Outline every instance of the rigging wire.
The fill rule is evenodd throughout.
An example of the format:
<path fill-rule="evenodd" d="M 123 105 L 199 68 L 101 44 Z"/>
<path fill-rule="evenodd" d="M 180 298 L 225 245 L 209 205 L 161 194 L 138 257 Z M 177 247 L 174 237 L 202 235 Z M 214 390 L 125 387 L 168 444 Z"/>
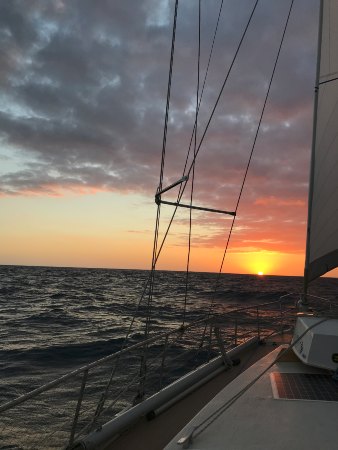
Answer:
<path fill-rule="evenodd" d="M 157 262 L 167 237 L 177 211 L 177 205 L 175 208 L 161 242 L 160 245 L 158 244 L 159 234 L 160 206 L 158 204 L 157 212 L 154 241 L 152 265 L 150 274 L 145 284 L 139 301 L 126 335 L 123 346 L 125 346 L 136 318 L 137 313 L 149 287 L 149 293 L 147 306 L 148 312 L 147 314 L 145 335 L 148 336 L 149 332 L 150 318 L 150 311 L 154 281 L 154 273 Z M 161 186 L 162 188 L 166 147 L 168 122 L 170 101 L 170 97 L 172 74 L 175 41 L 178 5 L 178 0 L 176 0 L 175 5 L 171 52 L 166 109 L 165 118 L 160 176 L 159 191 Z M 207 124 L 199 144 L 194 154 L 193 160 L 187 173 L 189 174 L 193 168 L 198 154 L 219 101 L 244 39 L 255 11 L 259 0 L 256 0 L 241 38 L 230 66 L 227 73 L 214 107 L 211 113 Z M 201 103 L 206 82 L 208 72 L 220 19 L 223 4 L 222 0 L 209 56 L 207 68 L 202 87 L 197 110 L 197 116 L 195 120 L 194 128 L 189 147 L 189 152 L 193 137 L 196 137 L 196 130 L 198 113 Z M 179 188 L 178 203 L 183 195 L 187 182 Z M 185 174 L 188 158 L 188 154 L 187 156 L 184 172 Z M 115 373 L 117 364 L 112 372 Z M 221 264 L 223 268 L 224 257 Z"/>
<path fill-rule="evenodd" d="M 208 61 L 205 74 L 201 91 L 201 94 L 198 105 L 197 117 L 198 117 L 198 113 L 201 105 L 206 84 L 207 77 L 209 72 L 210 65 L 213 52 L 217 33 L 218 31 L 219 23 L 223 7 L 224 0 L 222 0 L 218 14 L 217 20 L 212 41 L 212 43 L 209 54 Z M 183 174 L 184 176 L 185 172 L 188 162 L 191 148 L 193 139 L 195 135 L 195 129 L 197 126 L 197 119 L 195 116 L 195 121 L 190 139 L 188 150 L 183 170 Z M 181 185 L 180 187 L 179 194 L 181 190 Z"/>
<path fill-rule="evenodd" d="M 158 240 L 160 216 L 160 203 L 157 210 L 153 251 L 153 255 L 151 272 L 149 278 L 146 283 L 145 287 L 138 304 L 136 312 L 138 311 L 139 307 L 142 302 L 150 282 L 148 301 L 147 307 L 150 312 L 154 282 L 154 273 L 157 261 L 159 257 L 177 211 L 177 207 L 175 207 L 173 214 L 170 220 L 162 241 L 160 247 L 159 251 L 157 251 L 158 245 Z M 170 97 L 172 73 L 176 27 L 178 3 L 178 0 L 176 0 L 175 6 L 172 43 L 169 74 L 167 100 L 166 105 L 165 122 L 163 139 L 162 152 L 161 166 L 159 186 L 157 192 L 159 192 L 162 188 L 164 169 L 166 146 L 170 101 Z M 197 110 L 194 126 L 190 141 L 189 147 L 183 172 L 184 173 L 186 168 L 191 147 L 193 138 L 196 134 L 197 118 L 205 87 L 217 33 L 224 1 L 222 0 L 219 11 L 208 60 L 207 66 Z M 149 333 L 150 313 L 147 318 L 146 335 L 150 334 Z M 180 186 L 179 197 L 180 199 L 182 197 L 186 184 L 185 182 L 181 197 L 180 195 L 182 186 Z M 194 159 L 192 163 L 194 165 L 198 151 L 194 151 Z M 254 9 L 259 1 L 257 0 Z M 135 319 L 133 316 L 132 323 L 133 323 Z M 132 324 L 128 332 L 129 335 Z"/>
<path fill-rule="evenodd" d="M 201 41 L 201 0 L 199 0 L 198 17 L 198 46 L 197 69 L 197 79 L 196 102 L 195 122 L 194 129 L 194 158 L 196 154 L 197 142 L 197 137 L 199 105 L 199 97 L 200 75 L 200 63 Z M 186 316 L 187 304 L 188 290 L 189 276 L 190 262 L 191 246 L 192 224 L 192 210 L 190 207 L 189 214 L 189 222 L 188 245 L 188 249 L 186 269 L 185 291 L 183 316 L 182 327 L 184 327 Z M 195 171 L 195 162 L 194 164 L 192 174 L 191 188 L 190 201 L 190 206 L 192 206 L 193 200 L 194 187 Z M 193 161 L 196 161 L 195 157 Z"/>
<path fill-rule="evenodd" d="M 259 0 L 256 0 L 238 45 L 220 90 L 215 103 L 208 120 L 197 149 L 194 149 L 194 156 L 187 172 L 182 172 L 189 176 L 192 170 L 195 166 L 195 162 L 213 117 L 231 72 L 245 37 L 258 4 Z M 174 210 L 168 224 L 158 251 L 156 255 L 154 255 L 152 273 L 155 269 L 156 263 L 160 255 L 169 232 L 178 208 L 178 204 Z M 188 182 L 188 178 L 180 187 L 177 199 L 177 203 L 180 203 L 181 198 L 182 198 Z M 214 300 L 212 298 L 210 307 L 206 317 L 210 316 L 211 311 Z M 203 345 L 204 338 L 206 330 L 206 326 L 202 337 L 201 346 Z M 195 120 L 194 130 L 197 125 L 197 120 Z M 150 302 L 148 302 L 148 309 L 150 312 Z M 217 27 L 219 20 L 218 16 Z M 217 291 L 217 286 L 215 292 Z"/>
<path fill-rule="evenodd" d="M 220 90 L 214 106 L 212 110 L 203 133 L 195 155 L 191 164 L 187 172 L 188 177 L 189 176 L 196 158 L 200 150 L 210 125 L 212 119 L 214 115 L 223 92 L 229 77 L 232 69 L 237 58 L 238 54 L 243 42 L 255 11 L 259 0 L 256 0 L 255 4 L 249 18 L 239 43 L 232 60 L 226 76 Z M 181 189 L 183 190 L 185 186 Z"/>
<path fill-rule="evenodd" d="M 166 107 L 163 137 L 160 176 L 158 192 L 162 189 L 164 167 L 166 148 L 168 124 L 170 103 L 170 99 L 173 67 L 175 47 L 176 30 L 178 6 L 178 0 L 175 0 L 174 18 L 173 22 L 170 60 L 167 93 Z M 151 307 L 153 295 L 155 276 L 155 270 L 157 259 L 157 251 L 159 232 L 160 220 L 161 204 L 157 203 L 157 208 L 153 246 L 152 263 L 150 274 L 149 283 L 148 301 L 146 307 L 145 340 L 148 338 L 150 328 L 151 312 Z M 142 400 L 144 396 L 144 386 L 146 373 L 147 369 L 146 364 L 148 346 L 145 345 L 143 354 L 141 358 L 140 371 L 139 399 Z"/>
<path fill-rule="evenodd" d="M 224 0 L 222 0 L 219 11 L 216 25 L 214 33 L 210 52 L 209 54 L 207 67 L 204 79 L 198 108 L 200 108 L 201 103 L 205 87 L 211 61 L 215 42 L 218 29 L 223 6 Z M 137 314 L 145 296 L 150 282 L 151 277 L 151 273 L 150 273 L 143 287 L 142 292 L 131 321 L 126 334 L 122 348 L 124 348 L 127 342 L 127 340 L 133 327 Z M 174 218 L 175 214 L 173 214 L 166 232 L 164 240 L 161 246 L 162 247 L 170 228 Z M 188 157 L 192 143 L 192 141 L 194 134 L 194 130 L 193 130 L 190 141 L 188 155 L 185 163 L 184 172 L 188 161 Z M 169 105 L 167 101 L 165 120 L 166 125 L 168 121 Z M 174 22 L 177 14 L 176 3 L 175 5 Z M 167 130 L 164 133 L 164 141 L 166 144 L 166 138 Z M 163 176 L 162 165 L 161 163 L 161 168 L 162 180 L 163 182 Z M 170 67 L 172 64 L 172 57 L 170 57 Z M 160 253 L 159 252 L 156 259 L 156 263 Z M 168 113 L 166 112 L 168 107 Z M 194 127 L 197 125 L 195 123 Z M 117 366 L 115 366 L 116 371 Z M 164 161 L 163 164 L 164 167 Z"/>
<path fill-rule="evenodd" d="M 175 45 L 178 5 L 178 0 L 175 0 L 175 7 L 172 34 L 171 53 L 170 58 L 169 71 L 166 106 L 164 129 L 163 136 L 162 151 L 160 177 L 158 190 L 159 192 L 162 188 L 166 147 L 169 115 L 170 100 L 172 77 Z M 154 277 L 155 269 L 157 258 L 157 250 L 159 230 L 161 205 L 157 204 L 157 212 L 155 228 L 153 250 L 151 273 L 147 309 L 147 313 L 145 334 L 145 338 L 147 338 L 149 333 L 150 319 L 150 309 L 153 295 Z"/>
<path fill-rule="evenodd" d="M 294 0 L 291 0 L 291 2 L 287 17 L 283 31 L 282 36 L 274 64 L 264 102 L 263 106 L 259 120 L 250 154 L 247 165 L 245 171 L 242 183 L 238 197 L 235 209 L 236 213 L 237 213 L 243 192 L 247 177 L 249 169 L 251 163 L 257 140 L 260 130 L 267 103 L 275 73 L 276 69 L 279 59 L 285 36 L 292 10 L 294 2 Z M 223 256 L 220 271 L 223 269 L 224 260 L 230 240 L 236 217 L 235 215 L 233 218 L 228 240 Z"/>
<path fill-rule="evenodd" d="M 148 285 L 150 284 L 147 307 L 148 313 L 150 311 L 154 281 L 154 275 L 156 264 L 163 248 L 176 214 L 178 206 L 175 207 L 159 246 L 158 245 L 159 219 L 160 218 L 159 203 L 157 211 L 153 252 L 152 268 L 137 307 L 136 312 L 138 311 L 147 290 Z M 249 27 L 259 0 L 256 0 L 245 27 L 235 53 L 228 70 L 215 104 L 210 115 L 208 122 L 196 151 L 192 162 L 187 173 L 190 174 L 203 141 L 224 89 L 233 67 L 236 59 Z M 160 186 L 162 187 L 165 152 L 165 148 L 167 131 L 167 125 L 169 113 L 169 105 L 170 93 L 167 97 L 167 103 L 165 119 L 164 144 L 162 150 L 162 156 L 163 166 L 161 162 Z M 223 0 L 219 12 L 211 49 L 208 61 L 208 69 L 210 64 L 216 36 L 218 28 L 223 4 Z M 175 39 L 178 0 L 176 0 L 175 6 L 173 32 L 173 42 Z M 188 182 L 186 180 L 180 188 L 177 200 L 178 204 L 183 195 Z M 208 72 L 206 72 L 200 98 L 199 105 L 200 106 Z M 146 332 L 149 335 L 150 314 L 147 315 Z M 173 49 L 174 45 L 172 42 L 172 49 L 170 61 L 170 67 L 172 71 L 173 59 Z M 169 76 L 168 91 L 171 86 L 171 70 Z M 132 324 L 127 332 L 130 332 Z M 136 319 L 134 315 L 132 322 Z M 159 188 L 157 192 L 161 190 Z"/>
<path fill-rule="evenodd" d="M 256 131 L 252 147 L 250 153 L 240 190 L 237 201 L 235 210 L 236 214 L 240 203 L 248 173 L 252 158 L 256 145 L 257 140 L 261 126 L 264 114 L 271 88 L 282 47 L 284 40 L 290 17 L 294 2 L 294 0 L 291 1 L 286 21 L 284 27 L 280 43 L 274 63 L 268 87 L 264 101 L 260 117 Z M 217 278 L 215 284 L 214 294 L 211 300 L 208 314 L 211 314 L 220 280 L 220 276 L 222 272 L 225 258 L 229 245 L 236 218 L 237 215 L 233 216 L 231 225 L 226 244 Z M 202 342 L 203 344 L 204 335 L 202 338 Z M 204 334 L 205 336 L 206 327 Z"/>
<path fill-rule="evenodd" d="M 256 0 L 244 30 L 229 68 L 227 72 L 226 76 L 219 93 L 215 104 L 212 110 L 205 129 L 202 136 L 194 157 L 186 174 L 189 175 L 192 170 L 195 161 L 200 150 L 213 116 L 215 112 L 220 99 L 233 67 L 236 59 L 245 37 L 253 16 L 257 6 L 259 0 Z M 158 251 L 156 257 L 156 262 L 159 257 L 162 250 L 170 229 L 178 208 L 178 206 L 176 206 L 169 221 L 168 225 L 163 237 Z M 179 203 L 183 195 L 188 182 L 188 180 L 182 184 L 182 188 L 178 196 L 177 202 Z"/>

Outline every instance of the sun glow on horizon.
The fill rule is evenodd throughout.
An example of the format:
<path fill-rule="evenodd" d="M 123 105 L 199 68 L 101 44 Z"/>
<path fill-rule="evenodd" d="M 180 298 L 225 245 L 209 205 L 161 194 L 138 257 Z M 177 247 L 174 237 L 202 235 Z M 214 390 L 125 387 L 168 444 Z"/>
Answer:
<path fill-rule="evenodd" d="M 273 273 L 278 265 L 279 255 L 277 252 L 269 252 L 264 250 L 260 251 L 252 252 L 247 254 L 245 260 L 245 265 L 247 266 L 248 272 L 254 274 L 258 276 L 262 276 L 268 273 Z"/>

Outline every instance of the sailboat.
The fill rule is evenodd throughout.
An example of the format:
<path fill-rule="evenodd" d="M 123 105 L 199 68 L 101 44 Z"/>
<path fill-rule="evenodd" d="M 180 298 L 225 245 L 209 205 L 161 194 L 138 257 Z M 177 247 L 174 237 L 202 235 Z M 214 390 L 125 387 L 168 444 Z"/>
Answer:
<path fill-rule="evenodd" d="M 315 315 L 310 311 L 307 295 L 309 283 L 338 266 L 338 211 L 337 206 L 338 184 L 338 148 L 337 133 L 338 111 L 338 55 L 337 51 L 338 35 L 337 27 L 338 13 L 338 1 L 322 0 L 320 5 L 317 72 L 316 77 L 311 165 L 309 191 L 306 256 L 304 276 L 304 294 L 298 305 L 299 311 L 291 343 L 277 348 L 238 377 L 218 394 L 165 448 L 169 450 L 177 449 L 180 444 L 183 448 L 200 449 L 296 449 L 337 448 L 335 435 L 338 413 L 338 321 L 335 315 Z"/>
<path fill-rule="evenodd" d="M 154 334 L 150 332 L 151 319 L 147 311 L 145 339 L 128 346 L 127 341 L 120 351 L 64 375 L 34 390 L 0 406 L 0 413 L 13 417 L 8 422 L 9 431 L 17 419 L 17 408 L 24 408 L 24 413 L 29 420 L 32 402 L 37 401 L 38 410 L 50 402 L 49 395 L 59 390 L 70 393 L 69 414 L 63 429 L 47 434 L 41 445 L 29 444 L 29 448 L 106 449 L 163 449 L 172 450 L 181 448 L 202 449 L 332 449 L 337 447 L 338 389 L 338 320 L 330 303 L 327 311 L 316 313 L 316 299 L 308 293 L 309 283 L 338 266 L 338 153 L 337 149 L 338 95 L 338 0 L 320 0 L 318 56 L 314 105 L 313 138 L 310 176 L 304 290 L 295 310 L 288 294 L 278 300 L 234 310 L 224 315 L 214 315 L 210 309 L 205 317 L 189 321 L 187 315 L 179 327 Z M 191 344 L 197 339 L 191 332 L 198 332 L 202 338 L 198 350 L 207 342 L 209 346 L 206 359 L 197 367 L 178 378 L 165 384 L 164 375 L 169 349 L 186 336 Z M 237 211 L 226 211 L 182 203 L 182 193 L 194 170 L 194 165 L 199 149 L 195 147 L 192 162 L 181 178 L 168 186 L 163 186 L 162 171 L 155 199 L 158 210 L 156 227 L 159 220 L 161 205 L 227 215 L 235 219 Z M 161 243 L 154 243 L 152 268 L 144 293 L 148 293 L 148 311 L 151 305 L 156 264 Z M 140 361 L 139 368 L 131 381 L 124 381 L 119 387 L 114 385 L 118 368 L 125 372 L 135 365 L 135 360 Z M 156 374 L 160 380 L 159 388 L 147 396 L 146 387 L 155 383 L 148 373 L 154 362 L 151 356 L 157 350 Z M 176 202 L 165 201 L 163 195 L 177 186 L 180 190 Z M 121 400 L 135 384 L 137 388 L 127 402 Z M 26 433 L 23 439 L 27 442 L 35 437 L 36 429 L 31 436 Z M 176 0 L 173 33 L 174 38 L 178 0 Z M 58 413 L 60 407 L 57 400 L 52 400 Z M 269 312 L 268 320 L 275 325 L 271 328 L 265 316 Z M 217 352 L 210 346 L 213 341 L 216 346 Z"/>
<path fill-rule="evenodd" d="M 311 164 L 309 190 L 306 256 L 304 278 L 304 293 L 298 303 L 298 314 L 291 342 L 287 342 L 290 335 L 284 335 L 286 341 L 245 370 L 226 386 L 165 446 L 165 450 L 174 450 L 179 448 L 204 449 L 301 449 L 336 448 L 336 431 L 338 412 L 338 321 L 332 313 L 323 316 L 313 313 L 309 304 L 308 287 L 310 282 L 338 266 L 338 211 L 337 207 L 338 185 L 338 153 L 337 149 L 338 97 L 338 54 L 337 50 L 338 34 L 338 2 L 334 0 L 320 0 L 317 67 L 315 92 Z M 220 344 L 224 367 L 233 368 L 233 357 Z M 126 439 L 118 441 L 110 448 L 135 448 L 135 441 Z M 165 192 L 160 184 L 155 200 L 160 204 L 160 195 Z M 165 420 L 172 421 L 176 411 L 168 412 Z M 198 392 L 196 381 L 190 385 Z M 151 431 L 155 437 L 156 424 Z M 157 426 L 160 430 L 164 425 L 160 422 Z M 177 183 L 186 182 L 185 177 Z M 90 438 L 86 443 L 90 449 Z M 190 407 L 187 403 L 182 409 Z M 152 439 L 150 432 L 148 441 Z"/>

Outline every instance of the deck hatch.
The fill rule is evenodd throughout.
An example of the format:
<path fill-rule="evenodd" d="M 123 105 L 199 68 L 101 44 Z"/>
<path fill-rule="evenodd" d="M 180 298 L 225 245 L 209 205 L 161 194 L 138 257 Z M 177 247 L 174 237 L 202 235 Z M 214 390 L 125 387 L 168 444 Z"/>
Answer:
<path fill-rule="evenodd" d="M 338 401 L 338 382 L 334 381 L 331 375 L 321 374 L 295 373 L 286 373 L 274 372 L 270 374 L 274 397 L 280 399 L 318 400 L 325 401 Z"/>

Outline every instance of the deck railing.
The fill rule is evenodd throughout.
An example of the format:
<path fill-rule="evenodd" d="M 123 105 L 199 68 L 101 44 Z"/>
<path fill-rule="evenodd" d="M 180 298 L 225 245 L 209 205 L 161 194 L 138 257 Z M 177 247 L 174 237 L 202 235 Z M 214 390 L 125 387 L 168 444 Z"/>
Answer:
<path fill-rule="evenodd" d="M 192 370 L 255 336 L 261 340 L 275 333 L 281 333 L 292 325 L 295 315 L 294 294 L 287 294 L 276 301 L 231 310 L 224 314 L 211 314 L 192 323 L 151 336 L 132 345 L 126 346 L 119 351 L 63 375 L 33 390 L 8 401 L 0 406 L 0 447 L 31 449 L 71 448 L 76 441 L 115 416 L 120 414 L 147 398 Z"/>

